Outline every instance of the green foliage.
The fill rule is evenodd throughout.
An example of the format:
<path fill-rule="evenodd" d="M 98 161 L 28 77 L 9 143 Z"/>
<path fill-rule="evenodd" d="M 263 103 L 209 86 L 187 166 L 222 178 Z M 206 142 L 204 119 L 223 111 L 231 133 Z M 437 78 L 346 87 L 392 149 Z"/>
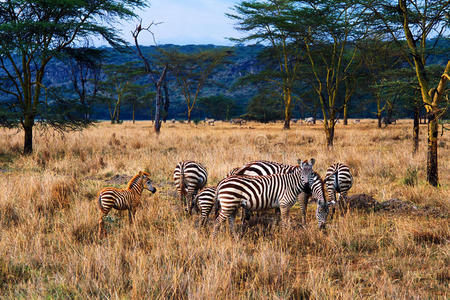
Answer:
<path fill-rule="evenodd" d="M 198 107 L 205 112 L 207 117 L 211 117 L 215 119 L 226 120 L 230 120 L 231 116 L 235 114 L 237 108 L 238 108 L 233 99 L 222 95 L 218 95 L 216 96 L 212 96 L 201 98 L 199 100 Z"/>
<path fill-rule="evenodd" d="M 221 65 L 227 62 L 226 59 L 232 53 L 230 49 L 224 48 L 226 49 L 213 49 L 189 53 L 176 51 L 176 50 L 161 51 L 162 55 L 160 58 L 163 63 L 170 66 L 170 70 L 176 78 L 177 83 L 180 90 L 185 99 L 187 107 L 187 116 L 189 121 L 191 117 L 191 113 L 202 90 L 205 85 L 213 85 L 210 75 Z"/>
<path fill-rule="evenodd" d="M 246 118 L 262 122 L 266 122 L 283 119 L 283 112 L 282 101 L 280 98 L 273 94 L 262 92 L 252 98 L 247 108 Z"/>
<path fill-rule="evenodd" d="M 25 139 L 24 152 L 28 153 L 32 152 L 32 129 L 37 118 L 42 123 L 56 126 L 61 130 L 73 129 L 80 122 L 71 118 L 61 118 L 65 111 L 60 111 L 56 114 L 44 114 L 57 100 L 46 97 L 44 102 L 41 95 L 44 89 L 47 93 L 49 88 L 43 85 L 46 67 L 53 58 L 62 54 L 63 50 L 69 48 L 75 41 L 79 42 L 94 37 L 102 37 L 111 45 L 117 47 L 125 45 L 125 41 L 119 36 L 115 23 L 120 19 L 129 19 L 136 16 L 133 9 L 146 6 L 144 0 L 94 0 L 78 1 L 62 0 L 40 1 L 7 0 L 0 3 L 0 94 L 7 97 L 1 104 L 1 110 L 0 125 L 13 126 L 22 126 L 25 130 Z M 64 109 L 68 105 L 55 105 L 52 110 Z M 20 112 L 20 123 L 16 118 Z M 56 121 L 52 119 L 56 115 Z"/>

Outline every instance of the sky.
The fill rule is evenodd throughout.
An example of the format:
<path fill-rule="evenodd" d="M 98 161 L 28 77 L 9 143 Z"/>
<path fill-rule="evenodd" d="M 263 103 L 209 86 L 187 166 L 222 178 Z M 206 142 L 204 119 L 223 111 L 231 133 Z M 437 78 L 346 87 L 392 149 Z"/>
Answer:
<path fill-rule="evenodd" d="M 233 42 L 227 40 L 227 37 L 237 37 L 242 36 L 240 32 L 234 29 L 234 22 L 224 14 L 231 11 L 232 6 L 240 1 L 238 0 L 150 0 L 150 7 L 137 12 L 142 19 L 143 26 L 153 21 L 162 23 L 152 28 L 158 44 L 178 44 L 176 45 L 198 44 L 233 45 Z M 123 24 L 122 35 L 127 41 L 132 42 L 130 31 L 134 29 L 139 20 L 134 20 Z M 139 37 L 139 42 L 143 45 L 153 45 L 152 35 L 143 31 Z"/>

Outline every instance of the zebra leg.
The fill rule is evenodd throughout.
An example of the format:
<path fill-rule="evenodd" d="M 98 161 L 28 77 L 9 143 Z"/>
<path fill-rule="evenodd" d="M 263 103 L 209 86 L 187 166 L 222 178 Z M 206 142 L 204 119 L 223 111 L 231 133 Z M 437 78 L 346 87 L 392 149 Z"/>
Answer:
<path fill-rule="evenodd" d="M 220 213 L 219 211 L 219 215 L 216 220 L 216 221 L 212 235 L 213 238 L 217 236 L 217 233 L 221 225 L 227 218 L 227 217 L 223 215 L 222 210 Z"/>
<path fill-rule="evenodd" d="M 236 208 L 232 213 L 230 217 L 228 218 L 230 231 L 234 234 L 235 234 L 235 219 L 238 212 L 238 208 Z"/>
<path fill-rule="evenodd" d="M 339 199 L 338 197 L 339 201 L 338 199 L 340 214 L 341 216 L 345 216 L 344 215 L 346 211 L 345 206 L 345 204 L 343 200 L 342 193 L 343 192 L 339 193 Z"/>
<path fill-rule="evenodd" d="M 274 209 L 275 213 L 275 224 L 279 225 L 278 224 L 280 223 L 281 215 L 280 209 L 281 208 L 277 207 Z"/>
<path fill-rule="evenodd" d="M 289 207 L 287 206 L 280 206 L 281 218 L 281 225 L 282 229 L 288 229 L 290 224 L 289 223 Z"/>
<path fill-rule="evenodd" d="M 98 228 L 99 226 L 98 234 L 98 238 L 101 238 L 102 236 L 103 233 L 105 237 L 106 235 L 106 230 L 104 228 L 104 222 L 103 218 L 107 215 L 109 211 L 106 213 L 100 211 L 100 218 L 98 220 Z"/>
<path fill-rule="evenodd" d="M 335 189 L 330 189 L 328 190 L 330 202 L 333 201 L 337 202 L 336 201 L 336 194 L 334 190 Z M 337 205 L 332 205 L 331 207 L 330 216 L 330 220 L 332 220 L 335 212 L 336 206 Z"/>
<path fill-rule="evenodd" d="M 128 209 L 129 223 L 130 225 L 133 224 L 133 219 L 134 213 L 133 213 L 131 208 Z"/>
<path fill-rule="evenodd" d="M 309 197 L 308 196 L 306 193 L 301 193 L 299 196 L 300 203 L 302 215 L 302 224 L 305 225 L 306 225 L 306 215 L 308 200 Z"/>

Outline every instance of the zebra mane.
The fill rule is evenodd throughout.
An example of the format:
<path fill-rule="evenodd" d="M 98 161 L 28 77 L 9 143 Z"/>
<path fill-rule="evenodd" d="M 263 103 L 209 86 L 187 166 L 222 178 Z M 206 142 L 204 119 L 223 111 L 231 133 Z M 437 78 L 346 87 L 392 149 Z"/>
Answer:
<path fill-rule="evenodd" d="M 137 174 L 128 182 L 127 189 L 129 189 L 141 179 L 143 175 L 149 176 L 150 174 L 146 172 L 141 172 Z"/>

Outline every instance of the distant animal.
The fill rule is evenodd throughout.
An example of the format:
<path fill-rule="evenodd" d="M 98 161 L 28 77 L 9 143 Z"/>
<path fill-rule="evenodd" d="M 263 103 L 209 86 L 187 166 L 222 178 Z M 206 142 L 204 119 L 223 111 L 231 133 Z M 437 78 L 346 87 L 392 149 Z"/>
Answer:
<path fill-rule="evenodd" d="M 294 119 L 296 118 L 290 120 L 294 123 L 297 123 L 298 121 L 298 119 Z"/>
<path fill-rule="evenodd" d="M 171 123 L 176 123 L 176 120 L 175 119 L 171 119 Z"/>
<path fill-rule="evenodd" d="M 194 206 L 193 200 L 198 191 L 202 189 L 206 185 L 207 181 L 207 171 L 205 167 L 201 164 L 197 162 L 191 161 L 180 161 L 175 168 L 173 177 L 179 196 L 180 202 L 184 205 L 186 212 L 187 210 L 190 215 Z"/>
<path fill-rule="evenodd" d="M 204 121 L 206 125 L 207 124 L 213 126 L 215 125 L 215 120 L 213 119 L 208 119 L 206 117 Z"/>
<path fill-rule="evenodd" d="M 216 196 L 220 204 L 220 211 L 213 232 L 213 236 L 215 236 L 222 223 L 228 219 L 232 231 L 234 228 L 234 222 L 239 206 L 247 210 L 258 210 L 279 207 L 281 211 L 281 215 L 282 227 L 287 227 L 289 210 L 295 203 L 300 193 L 305 191 L 308 187 L 308 184 L 311 188 L 313 196 L 318 200 L 318 206 L 316 212 L 316 217 L 320 228 L 324 228 L 328 212 L 328 204 L 324 195 L 323 182 L 318 174 L 314 172 L 308 174 L 307 179 L 309 183 L 304 184 L 303 171 L 299 166 L 293 173 L 283 174 L 277 174 L 253 177 L 249 176 L 232 176 L 221 181 L 217 187 Z"/>
<path fill-rule="evenodd" d="M 100 191 L 98 197 L 98 206 L 100 213 L 100 217 L 98 221 L 99 227 L 98 236 L 100 237 L 104 230 L 103 225 L 103 218 L 109 213 L 112 208 L 119 210 L 128 210 L 129 220 L 130 224 L 132 223 L 135 215 L 136 209 L 140 204 L 141 194 L 145 188 L 155 194 L 156 190 L 152 185 L 152 182 L 149 177 L 149 173 L 141 171 L 131 179 L 128 184 L 126 189 L 121 189 L 110 187 L 105 188 Z"/>
<path fill-rule="evenodd" d="M 359 124 L 361 121 L 358 119 L 354 119 L 356 120 L 353 120 L 354 125 L 355 124 Z"/>
<path fill-rule="evenodd" d="M 336 201 L 336 193 L 339 193 L 339 198 L 337 202 L 342 215 L 347 204 L 347 194 L 353 184 L 353 177 L 351 173 L 350 169 L 347 165 L 340 163 L 336 163 L 327 168 L 326 175 L 324 180 L 329 197 L 330 201 Z M 332 218 L 334 214 L 335 210 L 335 206 L 332 206 L 330 218 Z"/>
<path fill-rule="evenodd" d="M 305 118 L 305 123 L 308 124 L 313 124 L 314 122 L 314 118 L 310 117 L 309 118 Z"/>
<path fill-rule="evenodd" d="M 230 122 L 233 124 L 235 124 L 242 125 L 247 123 L 247 121 L 246 120 L 238 118 L 234 118 L 233 120 L 232 118 Z"/>

